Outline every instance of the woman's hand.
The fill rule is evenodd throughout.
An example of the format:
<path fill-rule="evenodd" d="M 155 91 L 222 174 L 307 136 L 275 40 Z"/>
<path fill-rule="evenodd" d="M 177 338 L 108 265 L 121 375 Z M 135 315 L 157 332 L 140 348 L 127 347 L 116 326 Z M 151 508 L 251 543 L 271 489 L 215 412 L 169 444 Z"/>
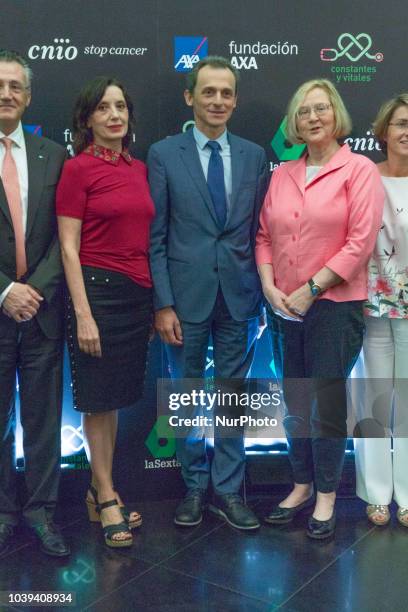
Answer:
<path fill-rule="evenodd" d="M 263 291 L 265 296 L 271 307 L 274 312 L 287 318 L 294 320 L 300 320 L 302 319 L 287 307 L 286 300 L 288 300 L 288 296 L 283 292 L 275 286 L 271 286 L 267 287 L 263 287 Z"/>
<path fill-rule="evenodd" d="M 313 303 L 315 299 L 311 292 L 308 283 L 300 287 L 289 295 L 283 297 L 283 301 L 285 305 L 291 316 L 296 316 L 300 318 L 304 317 L 310 307 Z"/>
<path fill-rule="evenodd" d="M 99 331 L 95 321 L 92 316 L 77 316 L 77 334 L 79 347 L 81 351 L 94 357 L 102 357 L 101 344 L 100 342 Z"/>

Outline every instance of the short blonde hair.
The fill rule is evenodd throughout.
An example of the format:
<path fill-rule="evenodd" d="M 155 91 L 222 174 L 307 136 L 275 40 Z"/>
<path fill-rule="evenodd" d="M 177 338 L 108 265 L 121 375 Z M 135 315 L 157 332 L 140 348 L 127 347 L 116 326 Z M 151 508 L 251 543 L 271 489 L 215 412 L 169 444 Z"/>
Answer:
<path fill-rule="evenodd" d="M 389 124 L 395 111 L 402 106 L 408 106 L 408 93 L 401 93 L 382 104 L 374 121 L 373 126 L 373 132 L 380 144 L 382 150 L 386 153 L 386 143 L 385 139 Z"/>
<path fill-rule="evenodd" d="M 333 135 L 334 138 L 342 138 L 346 136 L 351 132 L 352 124 L 350 116 L 339 93 L 333 83 L 327 79 L 312 79 L 304 83 L 296 90 L 289 103 L 287 111 L 287 122 L 286 129 L 288 140 L 293 144 L 299 144 L 304 142 L 299 134 L 297 124 L 297 113 L 306 95 L 312 90 L 316 88 L 320 88 L 326 92 L 329 98 L 335 117 L 335 127 Z"/>

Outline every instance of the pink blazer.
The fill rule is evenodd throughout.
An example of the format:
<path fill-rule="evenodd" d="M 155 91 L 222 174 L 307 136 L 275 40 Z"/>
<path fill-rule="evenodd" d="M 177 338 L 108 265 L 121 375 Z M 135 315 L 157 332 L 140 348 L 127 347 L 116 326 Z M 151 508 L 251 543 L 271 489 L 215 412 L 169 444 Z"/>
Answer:
<path fill-rule="evenodd" d="M 367 298 L 367 264 L 374 247 L 381 224 L 384 199 L 384 192 L 379 173 L 374 163 L 364 156 L 352 153 L 347 145 L 343 145 L 307 186 L 306 183 L 306 157 L 285 163 L 274 171 L 271 183 L 262 208 L 256 243 L 256 264 L 268 263 L 273 265 L 275 285 L 288 295 L 314 276 L 322 267 L 326 266 L 343 278 L 344 282 L 327 290 L 321 297 L 336 301 L 363 300 Z"/>

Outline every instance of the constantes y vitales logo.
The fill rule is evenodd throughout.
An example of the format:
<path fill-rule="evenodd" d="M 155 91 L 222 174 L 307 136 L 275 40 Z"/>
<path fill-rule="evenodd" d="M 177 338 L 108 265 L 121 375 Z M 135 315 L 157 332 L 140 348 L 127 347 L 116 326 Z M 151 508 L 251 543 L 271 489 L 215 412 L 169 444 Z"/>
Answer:
<path fill-rule="evenodd" d="M 320 52 L 320 59 L 324 62 L 331 63 L 330 69 L 331 77 L 338 83 L 368 83 L 374 78 L 378 68 L 375 64 L 382 62 L 384 58 L 384 54 L 378 50 L 373 51 L 373 41 L 371 36 L 367 33 L 360 33 L 356 35 L 349 33 L 341 33 L 337 40 L 337 46 L 332 48 L 322 48 Z"/>

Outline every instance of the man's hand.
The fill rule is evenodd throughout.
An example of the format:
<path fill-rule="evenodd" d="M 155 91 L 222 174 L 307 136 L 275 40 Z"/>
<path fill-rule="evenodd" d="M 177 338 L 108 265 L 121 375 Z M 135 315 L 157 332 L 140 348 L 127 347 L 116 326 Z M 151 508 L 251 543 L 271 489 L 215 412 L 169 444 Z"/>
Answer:
<path fill-rule="evenodd" d="M 164 343 L 180 347 L 183 344 L 183 340 L 181 326 L 178 318 L 173 308 L 171 307 L 165 307 L 155 312 L 155 327 Z"/>
<path fill-rule="evenodd" d="M 101 345 L 100 340 L 99 331 L 95 321 L 92 316 L 77 316 L 77 334 L 79 347 L 81 351 L 94 357 L 102 357 Z"/>
<path fill-rule="evenodd" d="M 29 320 L 35 316 L 44 298 L 32 287 L 28 284 L 26 284 L 15 282 L 8 293 L 2 304 L 5 313 L 19 323 L 23 321 Z"/>

